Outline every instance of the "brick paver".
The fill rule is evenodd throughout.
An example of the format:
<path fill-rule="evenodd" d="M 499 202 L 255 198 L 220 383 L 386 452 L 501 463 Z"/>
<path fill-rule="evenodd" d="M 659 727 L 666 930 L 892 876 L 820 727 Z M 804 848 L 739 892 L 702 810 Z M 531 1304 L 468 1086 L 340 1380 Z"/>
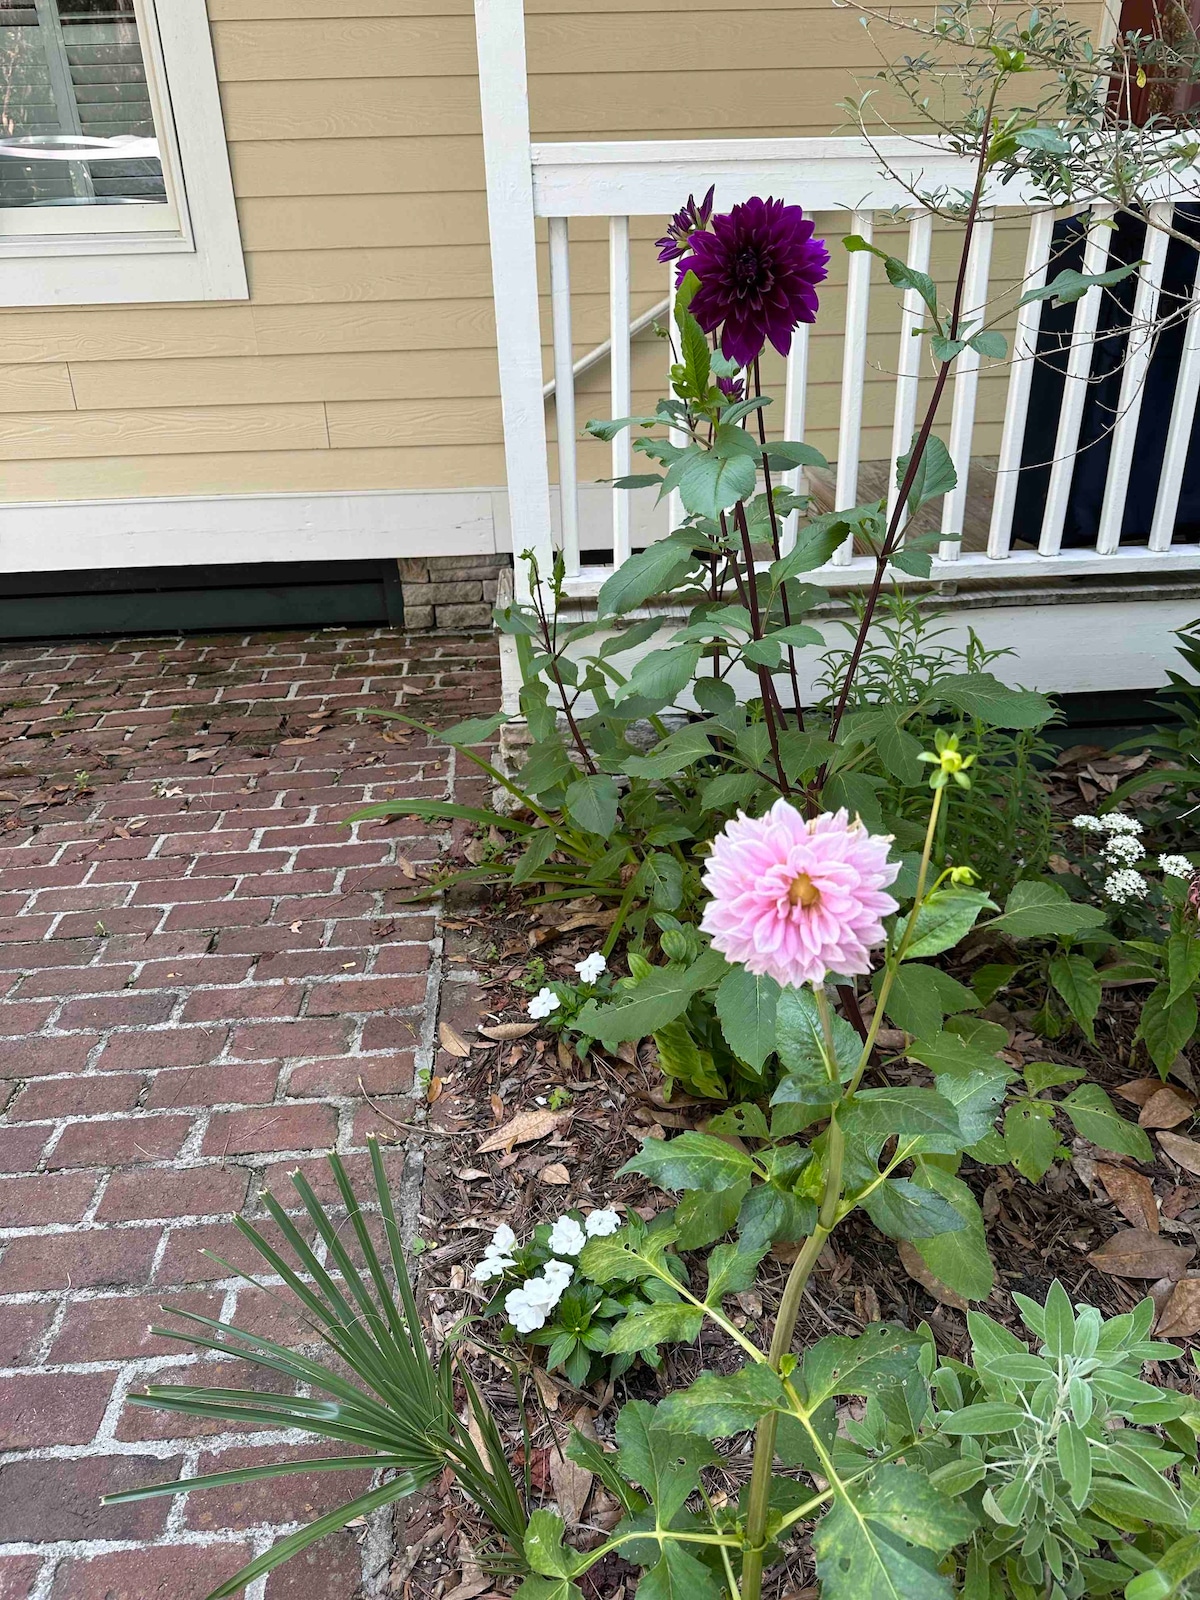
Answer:
<path fill-rule="evenodd" d="M 422 823 L 347 828 L 344 819 L 362 803 L 407 794 L 487 803 L 480 780 L 422 735 L 357 721 L 354 707 L 405 708 L 435 725 L 493 708 L 499 687 L 494 642 L 488 638 L 399 637 L 382 630 L 329 630 L 310 634 L 79 642 L 0 649 L 0 1169 L 0 1600 L 197 1600 L 255 1552 L 333 1502 L 333 1481 L 321 1477 L 103 1510 L 99 1496 L 122 1486 L 258 1460 L 296 1444 L 283 1435 L 222 1433 L 218 1425 L 124 1406 L 125 1395 L 150 1380 L 246 1384 L 249 1374 L 150 1334 L 163 1301 L 288 1337 L 304 1336 L 281 1303 L 202 1254 L 209 1249 L 249 1268 L 252 1257 L 228 1220 L 243 1205 L 261 1216 L 264 1183 L 282 1196 L 285 1172 L 336 1146 L 362 1172 L 365 1130 L 384 1125 L 361 1091 L 401 1124 L 413 1114 L 406 1095 L 433 1050 L 441 944 L 435 913 L 407 903 L 413 864 L 436 860 L 447 837 Z M 351 1530 L 249 1592 L 252 1600 L 350 1600 L 364 1583 L 365 1547 Z M 388 1155 L 401 1182 L 402 1149 Z"/>

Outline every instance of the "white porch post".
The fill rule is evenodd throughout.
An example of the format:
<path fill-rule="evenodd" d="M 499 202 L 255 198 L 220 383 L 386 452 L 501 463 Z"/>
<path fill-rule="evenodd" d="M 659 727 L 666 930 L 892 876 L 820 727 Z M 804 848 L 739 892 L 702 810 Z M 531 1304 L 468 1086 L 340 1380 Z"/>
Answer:
<path fill-rule="evenodd" d="M 528 576 L 520 555 L 524 549 L 534 550 L 542 573 L 548 576 L 553 558 L 537 272 L 523 0 L 474 0 L 491 254 L 509 508 L 515 567 L 516 599 L 528 599 Z"/>

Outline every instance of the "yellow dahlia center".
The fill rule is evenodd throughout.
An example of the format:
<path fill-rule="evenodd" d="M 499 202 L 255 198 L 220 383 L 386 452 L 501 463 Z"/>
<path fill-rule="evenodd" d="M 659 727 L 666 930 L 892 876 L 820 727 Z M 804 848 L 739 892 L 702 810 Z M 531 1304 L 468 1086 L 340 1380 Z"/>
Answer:
<path fill-rule="evenodd" d="M 806 872 L 801 871 L 791 882 L 788 892 L 788 900 L 791 907 L 812 908 L 820 899 L 820 891 Z"/>

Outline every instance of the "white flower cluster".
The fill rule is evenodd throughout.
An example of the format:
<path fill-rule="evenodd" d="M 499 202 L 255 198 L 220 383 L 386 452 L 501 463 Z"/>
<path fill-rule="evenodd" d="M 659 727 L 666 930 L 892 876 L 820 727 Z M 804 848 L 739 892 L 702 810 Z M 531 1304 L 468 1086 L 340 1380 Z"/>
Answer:
<path fill-rule="evenodd" d="M 554 1309 L 574 1274 L 574 1268 L 566 1263 L 553 1259 L 545 1264 L 541 1274 L 509 1292 L 505 1298 L 505 1310 L 509 1320 L 518 1333 L 527 1334 L 543 1327 L 549 1314 Z"/>
<path fill-rule="evenodd" d="M 1103 885 L 1105 894 L 1117 904 L 1124 904 L 1131 900 L 1139 900 L 1145 898 L 1149 887 L 1145 878 L 1138 872 L 1127 869 L 1122 869 L 1109 874 Z"/>
<path fill-rule="evenodd" d="M 543 986 L 530 1001 L 527 1008 L 528 1014 L 533 1020 L 543 1020 L 559 1009 L 562 1003 L 560 998 L 550 986 Z M 598 951 L 587 956 L 575 964 L 575 970 L 582 984 L 592 986 L 607 969 L 607 959 Z"/>
<path fill-rule="evenodd" d="M 1159 857 L 1158 866 L 1165 875 L 1183 878 L 1192 878 L 1195 869 L 1187 857 L 1177 854 L 1164 854 Z"/>
<path fill-rule="evenodd" d="M 1144 877 L 1134 869 L 1134 864 L 1142 859 L 1144 852 L 1141 837 L 1143 826 L 1137 819 L 1118 812 L 1111 812 L 1101 816 L 1083 814 L 1073 818 L 1073 826 L 1081 832 L 1105 835 L 1100 854 L 1114 869 L 1105 880 L 1103 887 L 1106 895 L 1118 904 L 1146 897 L 1149 887 Z"/>
<path fill-rule="evenodd" d="M 526 1334 L 542 1327 L 574 1276 L 575 1267 L 567 1261 L 553 1259 L 546 1262 L 540 1273 L 512 1290 L 505 1296 L 504 1307 L 509 1320 L 518 1333 Z M 555 1256 L 579 1256 L 589 1238 L 610 1236 L 621 1227 L 621 1216 L 611 1208 L 597 1208 L 588 1214 L 582 1225 L 568 1214 L 560 1215 L 551 1228 L 548 1244 Z M 516 1246 L 516 1237 L 511 1227 L 503 1223 L 495 1231 L 472 1275 L 476 1282 L 488 1282 L 516 1266 L 512 1252 Z"/>
<path fill-rule="evenodd" d="M 473 1279 L 478 1282 L 486 1282 L 503 1275 L 505 1271 L 515 1266 L 515 1262 L 510 1253 L 516 1245 L 516 1237 L 511 1227 L 502 1223 L 494 1233 L 491 1241 L 485 1248 L 483 1258 L 473 1270 Z"/>

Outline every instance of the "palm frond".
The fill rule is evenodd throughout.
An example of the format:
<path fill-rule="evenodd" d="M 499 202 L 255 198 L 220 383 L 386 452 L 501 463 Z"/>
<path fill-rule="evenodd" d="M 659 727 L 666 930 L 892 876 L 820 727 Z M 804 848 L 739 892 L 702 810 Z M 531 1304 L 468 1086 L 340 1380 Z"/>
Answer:
<path fill-rule="evenodd" d="M 305 1320 L 335 1359 L 301 1354 L 259 1334 L 197 1313 L 166 1307 L 182 1325 L 153 1330 L 303 1386 L 308 1394 L 198 1385 L 153 1385 L 129 1403 L 230 1422 L 236 1427 L 278 1426 L 337 1441 L 363 1452 L 231 1470 L 128 1490 L 106 1497 L 104 1504 L 193 1492 L 303 1471 L 372 1471 L 386 1475 L 374 1488 L 286 1537 L 211 1593 L 207 1600 L 222 1600 L 346 1523 L 413 1493 L 450 1467 L 461 1489 L 496 1531 L 498 1547 L 481 1555 L 499 1570 L 524 1572 L 523 1541 L 527 1522 L 526 1503 L 510 1471 L 502 1437 L 483 1397 L 447 1347 L 435 1361 L 426 1342 L 381 1154 L 374 1139 L 369 1144 L 375 1200 L 386 1243 L 386 1265 L 339 1155 L 329 1156 L 332 1174 L 362 1260 L 358 1264 L 343 1237 L 345 1222 L 335 1221 L 301 1173 L 291 1177 L 324 1259 L 274 1196 L 263 1201 L 282 1240 L 278 1247 L 244 1216 L 234 1219 L 240 1231 L 305 1314 Z M 461 1384 L 471 1425 L 457 1415 L 456 1385 Z M 250 1273 L 230 1268 L 253 1284 Z"/>

